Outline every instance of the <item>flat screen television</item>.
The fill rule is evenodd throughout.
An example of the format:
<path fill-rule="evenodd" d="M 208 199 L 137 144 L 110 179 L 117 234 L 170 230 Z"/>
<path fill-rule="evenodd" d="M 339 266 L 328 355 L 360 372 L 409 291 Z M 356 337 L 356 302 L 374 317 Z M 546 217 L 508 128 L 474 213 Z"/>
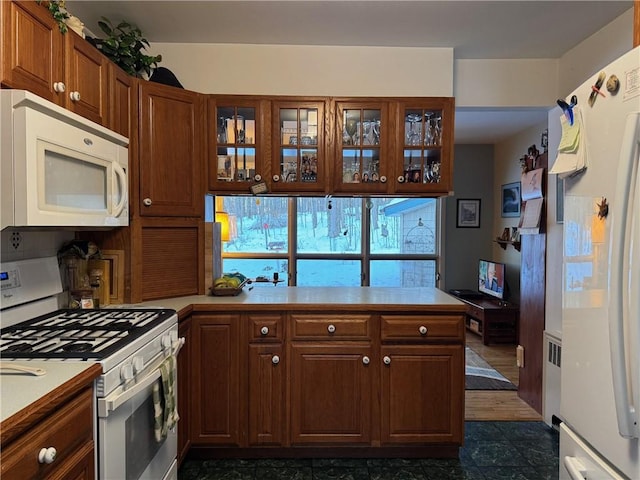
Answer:
<path fill-rule="evenodd" d="M 501 300 L 505 300 L 505 264 L 487 260 L 479 259 L 478 275 L 478 290 L 483 293 Z"/>

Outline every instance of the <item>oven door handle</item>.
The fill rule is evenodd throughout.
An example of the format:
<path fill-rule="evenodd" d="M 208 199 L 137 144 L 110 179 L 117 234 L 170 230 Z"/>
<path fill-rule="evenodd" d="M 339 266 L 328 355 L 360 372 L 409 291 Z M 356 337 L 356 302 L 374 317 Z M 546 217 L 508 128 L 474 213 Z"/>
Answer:
<path fill-rule="evenodd" d="M 98 416 L 102 418 L 108 417 L 110 412 L 114 411 L 123 404 L 129 400 L 161 378 L 161 372 L 159 368 L 152 372 L 142 380 L 138 381 L 130 388 L 123 390 L 123 387 L 119 387 L 110 395 L 104 398 L 98 399 Z"/>
<path fill-rule="evenodd" d="M 137 380 L 134 385 L 129 388 L 119 387 L 107 397 L 98 399 L 97 404 L 99 418 L 107 418 L 110 412 L 114 411 L 123 404 L 129 400 L 161 378 L 161 371 L 159 367 L 151 371 L 149 375 L 140 380 Z M 172 354 L 176 356 L 184 343 L 184 338 L 181 338 L 174 342 Z"/>

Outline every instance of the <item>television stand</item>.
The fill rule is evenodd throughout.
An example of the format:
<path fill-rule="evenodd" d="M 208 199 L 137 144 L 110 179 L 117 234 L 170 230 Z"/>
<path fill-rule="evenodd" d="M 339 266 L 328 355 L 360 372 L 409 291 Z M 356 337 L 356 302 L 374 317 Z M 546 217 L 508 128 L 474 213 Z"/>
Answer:
<path fill-rule="evenodd" d="M 492 299 L 486 296 L 479 298 L 469 298 L 453 295 L 468 306 L 466 314 L 465 323 L 467 329 L 481 336 L 484 345 L 503 343 L 504 344 L 517 344 L 518 340 L 518 329 L 519 309 L 517 305 L 496 299 Z"/>

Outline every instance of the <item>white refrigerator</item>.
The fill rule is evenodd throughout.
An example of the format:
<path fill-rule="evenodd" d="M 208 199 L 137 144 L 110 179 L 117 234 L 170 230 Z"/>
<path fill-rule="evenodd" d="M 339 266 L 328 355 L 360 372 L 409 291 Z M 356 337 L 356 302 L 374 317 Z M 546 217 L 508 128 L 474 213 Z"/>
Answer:
<path fill-rule="evenodd" d="M 564 107 L 570 109 L 579 128 L 578 134 L 565 123 L 560 145 L 570 154 L 564 155 L 564 222 L 561 393 L 560 414 L 563 422 L 560 428 L 560 479 L 623 479 L 640 480 L 639 416 L 640 408 L 640 145 L 640 48 L 635 48 L 588 79 L 567 98 Z M 581 156 L 587 169 L 571 176 L 569 166 L 574 159 L 579 170 Z M 571 109 L 572 99 L 578 103 Z M 570 111 L 562 115 L 568 120 Z"/>

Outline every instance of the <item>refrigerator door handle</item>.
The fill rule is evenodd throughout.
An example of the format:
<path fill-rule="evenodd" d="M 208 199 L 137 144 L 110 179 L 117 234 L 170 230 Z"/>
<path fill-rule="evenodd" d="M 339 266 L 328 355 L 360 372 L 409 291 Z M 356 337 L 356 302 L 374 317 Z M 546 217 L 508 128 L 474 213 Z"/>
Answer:
<path fill-rule="evenodd" d="M 621 436 L 627 438 L 638 438 L 640 434 L 638 422 L 638 410 L 631 392 L 638 392 L 630 384 L 633 374 L 638 372 L 637 331 L 629 333 L 625 340 L 625 322 L 628 329 L 638 327 L 634 325 L 640 315 L 637 297 L 631 290 L 634 281 L 637 289 L 638 274 L 633 272 L 638 269 L 640 242 L 638 238 L 638 221 L 634 216 L 638 217 L 640 198 L 638 176 L 640 175 L 638 163 L 640 136 L 640 112 L 633 112 L 627 118 L 620 154 L 620 161 L 617 178 L 615 202 L 613 206 L 610 259 L 611 264 L 609 318 L 610 346 L 615 404 L 619 431 Z M 637 351 L 627 351 L 634 346 Z M 637 362 L 633 367 L 628 361 Z"/>
<path fill-rule="evenodd" d="M 563 463 L 572 480 L 586 480 L 586 469 L 577 457 L 565 456 L 563 459 Z M 582 473 L 584 470 L 585 474 Z"/>

